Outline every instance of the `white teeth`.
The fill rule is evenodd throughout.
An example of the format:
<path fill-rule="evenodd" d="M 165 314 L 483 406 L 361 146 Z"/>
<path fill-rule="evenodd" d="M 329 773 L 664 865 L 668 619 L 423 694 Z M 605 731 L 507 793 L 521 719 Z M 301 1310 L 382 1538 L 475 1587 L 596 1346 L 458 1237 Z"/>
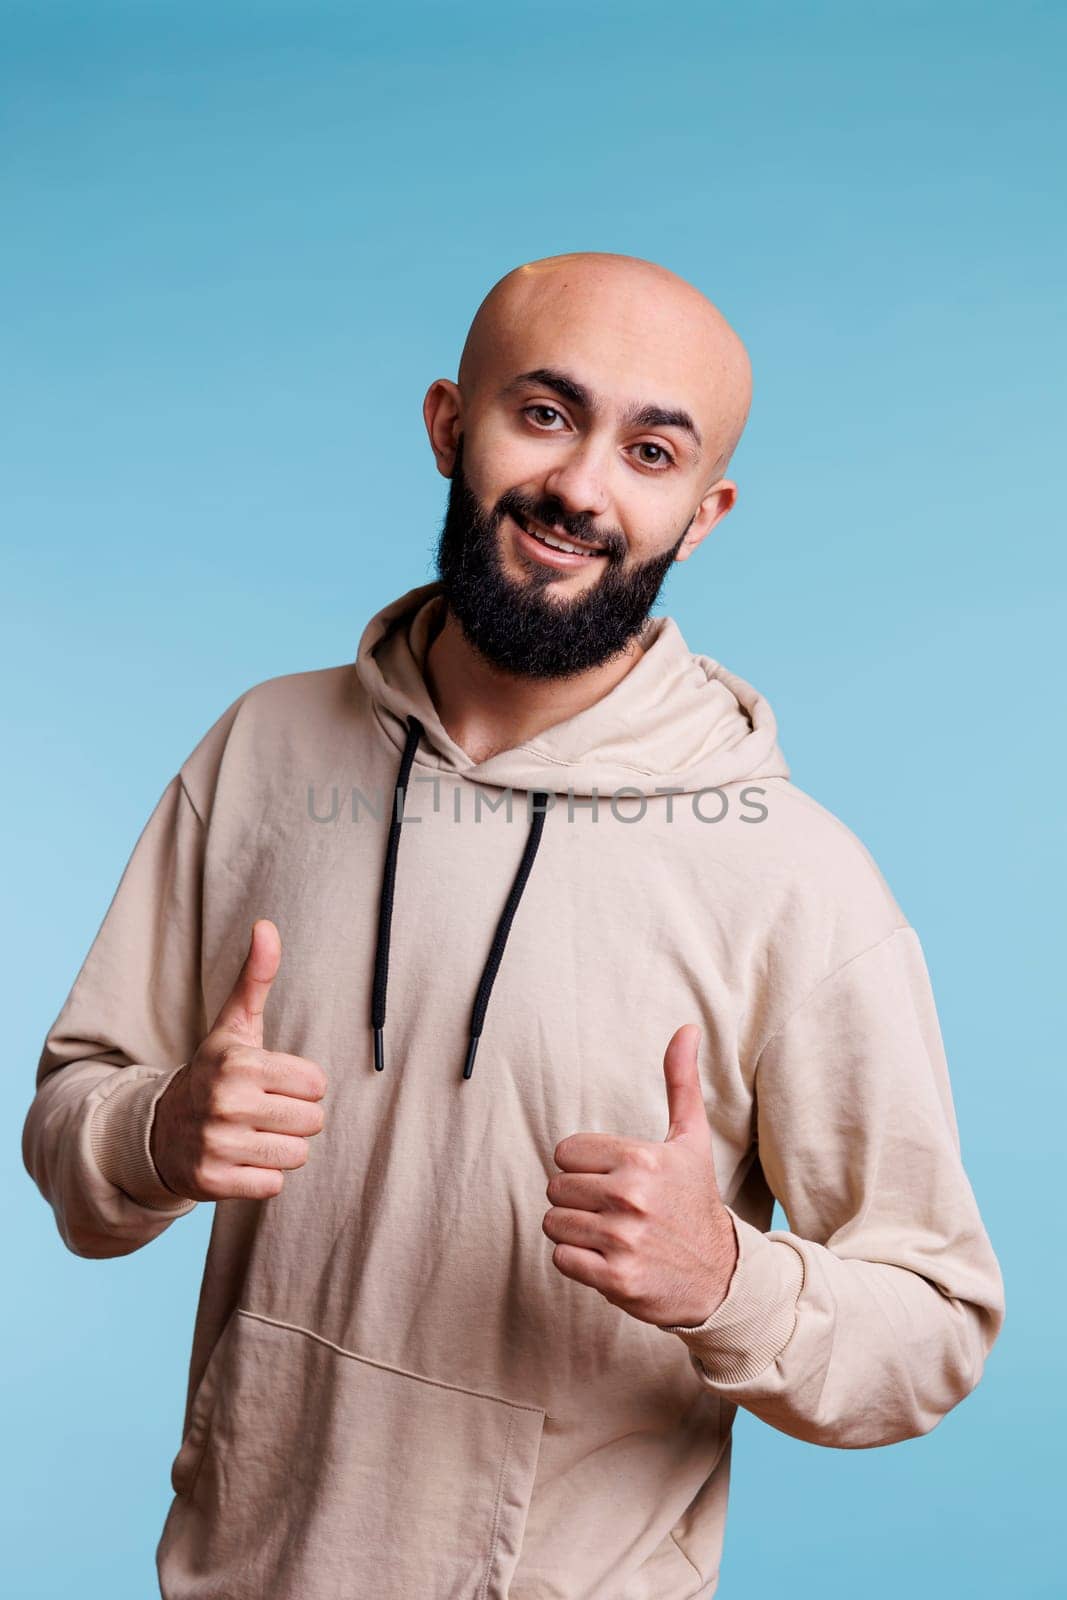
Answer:
<path fill-rule="evenodd" d="M 567 553 L 586 554 L 600 553 L 582 547 L 571 544 L 553 534 L 543 531 L 538 527 L 529 522 L 526 526 L 531 535 L 553 548 L 559 549 Z"/>

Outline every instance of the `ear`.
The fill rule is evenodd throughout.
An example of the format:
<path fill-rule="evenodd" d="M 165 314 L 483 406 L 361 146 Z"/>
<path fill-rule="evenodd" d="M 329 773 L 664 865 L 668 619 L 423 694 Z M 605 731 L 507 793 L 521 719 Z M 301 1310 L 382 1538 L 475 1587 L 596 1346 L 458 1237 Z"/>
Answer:
<path fill-rule="evenodd" d="M 462 396 L 458 384 L 444 378 L 433 381 L 423 401 L 423 416 L 438 469 L 442 476 L 450 479 L 454 469 L 456 444 L 462 429 Z"/>
<path fill-rule="evenodd" d="M 693 552 L 717 523 L 731 510 L 736 501 L 738 492 L 736 483 L 725 478 L 719 480 L 708 489 L 701 501 L 697 512 L 675 557 L 676 561 L 686 561 Z"/>

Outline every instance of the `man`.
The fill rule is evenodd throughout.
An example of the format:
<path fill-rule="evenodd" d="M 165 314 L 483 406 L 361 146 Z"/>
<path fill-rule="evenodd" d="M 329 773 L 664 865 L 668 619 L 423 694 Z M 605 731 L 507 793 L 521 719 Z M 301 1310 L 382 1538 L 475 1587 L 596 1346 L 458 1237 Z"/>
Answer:
<path fill-rule="evenodd" d="M 1005 1316 L 1002 1278 L 962 1163 L 947 1066 L 921 946 L 866 849 L 834 816 L 791 784 L 767 701 L 651 611 L 667 571 L 689 558 L 737 497 L 725 471 L 750 405 L 749 363 L 738 337 L 700 293 L 659 266 L 625 256 L 586 252 L 528 263 L 497 283 L 473 320 L 457 378 L 431 384 L 423 411 L 439 471 L 451 480 L 437 575 L 371 618 L 353 664 L 278 677 L 251 688 L 219 717 L 164 791 L 43 1051 L 23 1148 L 70 1249 L 97 1258 L 138 1249 L 203 1200 L 217 1203 L 194 1336 L 184 1428 L 156 1563 L 165 1600 L 370 1600 L 676 1600 L 717 1591 L 736 1407 L 815 1445 L 870 1448 L 926 1433 L 974 1388 Z M 790 1226 L 768 1232 L 776 1196 Z"/>

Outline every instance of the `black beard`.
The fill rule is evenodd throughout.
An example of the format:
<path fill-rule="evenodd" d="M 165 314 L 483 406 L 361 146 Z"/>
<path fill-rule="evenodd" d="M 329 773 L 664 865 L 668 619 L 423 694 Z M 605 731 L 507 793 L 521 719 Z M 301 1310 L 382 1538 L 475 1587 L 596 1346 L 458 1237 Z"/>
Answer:
<path fill-rule="evenodd" d="M 567 678 L 600 666 L 620 655 L 644 626 L 692 519 L 670 550 L 643 563 L 626 567 L 624 536 L 593 530 L 587 517 L 568 517 L 559 501 L 530 502 L 514 490 L 501 495 L 493 512 L 484 515 L 462 472 L 463 437 L 459 437 L 446 512 L 437 550 L 437 573 L 448 608 L 456 618 L 468 643 L 491 665 L 508 674 L 535 679 Z M 558 577 L 550 567 L 531 569 L 526 584 L 514 584 L 506 573 L 499 552 L 499 527 L 506 516 L 529 518 L 585 541 L 607 544 L 601 580 L 572 600 L 561 601 L 544 592 Z"/>

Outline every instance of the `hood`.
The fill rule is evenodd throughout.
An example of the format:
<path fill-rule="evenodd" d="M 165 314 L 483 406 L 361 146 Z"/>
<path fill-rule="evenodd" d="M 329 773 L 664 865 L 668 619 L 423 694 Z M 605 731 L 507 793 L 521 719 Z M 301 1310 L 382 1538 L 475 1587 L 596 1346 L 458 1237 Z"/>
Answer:
<path fill-rule="evenodd" d="M 688 793 L 744 779 L 790 775 L 777 741 L 775 719 L 768 703 L 750 685 L 707 656 L 691 654 L 675 622 L 669 617 L 649 618 L 640 637 L 644 653 L 628 673 L 602 700 L 519 745 L 476 763 L 450 738 L 437 713 L 422 674 L 427 648 L 445 606 L 440 581 L 416 587 L 378 612 L 363 631 L 355 666 L 381 725 L 400 752 L 381 880 L 371 1013 L 376 1071 L 384 1071 L 384 1031 L 392 917 L 406 789 L 413 761 L 422 746 L 422 762 L 484 784 L 527 792 L 530 823 L 522 857 L 503 905 L 473 1002 L 463 1078 L 470 1079 L 490 997 L 512 923 L 536 858 L 552 794 L 607 795 L 627 787 L 648 795 L 665 786 Z"/>
<path fill-rule="evenodd" d="M 649 795 L 667 784 L 688 793 L 740 780 L 790 775 L 778 742 L 776 720 L 768 702 L 751 685 L 708 656 L 691 653 L 675 621 L 670 616 L 650 617 L 640 638 L 644 653 L 626 676 L 600 701 L 515 747 L 476 763 L 450 737 L 437 714 L 422 674 L 426 651 L 444 604 L 439 581 L 414 588 L 379 611 L 365 627 L 355 665 L 384 729 L 401 750 L 412 715 L 422 727 L 422 762 L 489 786 L 589 796 L 595 791 L 603 795 L 626 786 Z"/>

